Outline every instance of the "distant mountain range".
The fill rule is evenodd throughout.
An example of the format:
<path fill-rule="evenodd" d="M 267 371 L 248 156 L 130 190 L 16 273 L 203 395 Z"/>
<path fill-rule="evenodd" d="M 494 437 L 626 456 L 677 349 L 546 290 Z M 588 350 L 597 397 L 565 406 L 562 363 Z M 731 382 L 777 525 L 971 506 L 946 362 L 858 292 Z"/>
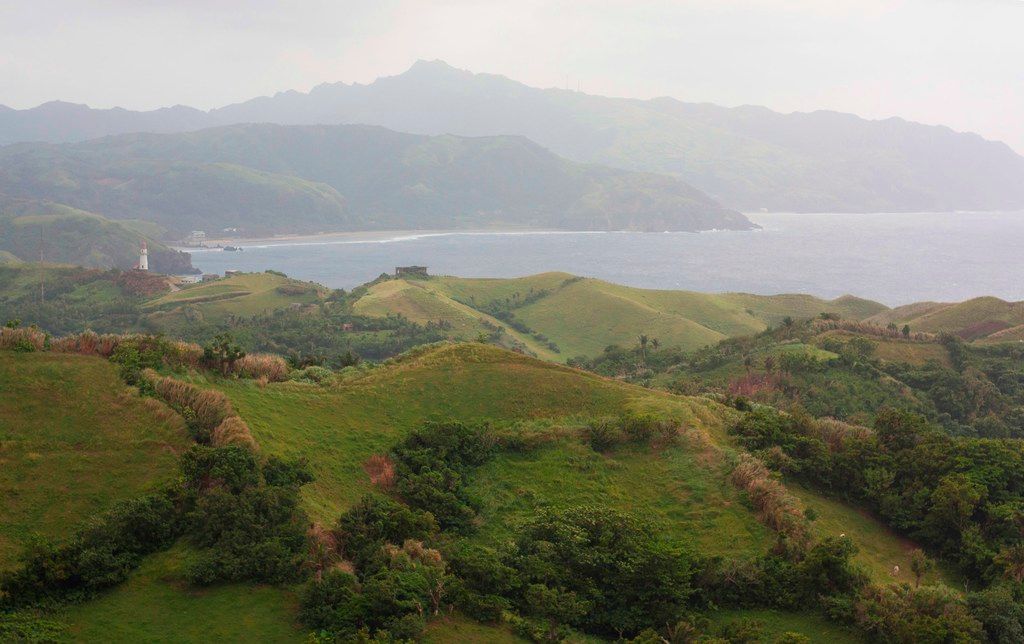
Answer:
<path fill-rule="evenodd" d="M 677 176 L 731 208 L 806 211 L 994 210 L 1024 208 L 1024 159 L 1003 143 L 984 140 L 981 136 L 894 119 L 874 121 L 834 112 L 780 114 L 761 107 L 726 108 L 662 98 L 647 101 L 594 96 L 567 90 L 533 88 L 503 77 L 457 70 L 441 62 L 419 62 L 402 75 L 380 79 L 368 85 L 324 84 L 307 93 L 290 91 L 205 112 L 180 106 L 148 112 L 101 110 L 64 103 L 50 103 L 28 110 L 0 109 L 0 143 L 35 141 L 67 142 L 126 132 L 177 132 L 236 123 L 320 124 L 361 123 L 426 135 L 453 134 L 465 136 L 523 135 L 560 155 L 575 161 Z"/>
<path fill-rule="evenodd" d="M 50 201 L 117 219 L 142 219 L 157 224 L 173 239 L 193 229 L 214 230 L 237 228 L 248 235 L 379 229 L 522 228 L 593 230 L 694 231 L 712 229 L 747 229 L 755 227 L 742 214 L 725 209 L 704 194 L 674 177 L 569 162 L 523 137 L 421 136 L 365 125 L 291 126 L 251 123 L 176 134 L 128 134 L 66 144 L 24 143 L 0 147 L 0 194 L 18 198 Z"/>

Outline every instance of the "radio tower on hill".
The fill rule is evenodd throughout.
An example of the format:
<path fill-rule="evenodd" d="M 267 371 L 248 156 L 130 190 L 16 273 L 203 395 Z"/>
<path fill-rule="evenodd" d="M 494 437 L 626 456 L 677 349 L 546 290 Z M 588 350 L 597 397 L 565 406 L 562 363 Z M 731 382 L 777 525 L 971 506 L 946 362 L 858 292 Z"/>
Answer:
<path fill-rule="evenodd" d="M 138 270 L 144 271 L 148 271 L 148 251 L 147 246 L 145 240 L 143 240 L 140 251 L 140 255 L 138 265 Z"/>

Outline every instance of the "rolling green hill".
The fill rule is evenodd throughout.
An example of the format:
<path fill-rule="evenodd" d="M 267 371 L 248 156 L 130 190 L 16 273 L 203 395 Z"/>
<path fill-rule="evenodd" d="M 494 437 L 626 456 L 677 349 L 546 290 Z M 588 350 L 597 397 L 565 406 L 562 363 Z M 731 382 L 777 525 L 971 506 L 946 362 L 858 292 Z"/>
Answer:
<path fill-rule="evenodd" d="M 189 255 L 169 248 L 147 235 L 141 234 L 103 216 L 57 203 L 27 199 L 7 198 L 0 194 L 0 255 L 25 261 L 38 261 L 41 253 L 46 262 L 77 265 L 94 268 L 115 268 L 129 269 L 137 265 L 141 243 L 145 241 L 149 249 L 150 270 L 157 272 L 172 274 L 189 272 L 192 268 Z"/>
<path fill-rule="evenodd" d="M 441 229 L 494 227 L 587 230 L 670 230 L 747 229 L 755 227 L 740 213 L 726 209 L 676 178 L 572 163 L 521 137 L 476 138 L 410 135 L 370 126 L 285 126 L 254 124 L 222 127 L 185 134 L 131 134 L 66 145 L 20 144 L 0 148 L 0 192 L 23 198 L 48 199 L 115 218 L 151 220 L 178 238 L 195 229 L 218 231 L 229 226 L 251 236 L 274 233 L 396 229 Z"/>
<path fill-rule="evenodd" d="M 0 472 L 0 498 L 4 499 L 0 529 L 0 570 L 8 568 L 33 533 L 52 539 L 65 534 L 69 528 L 110 506 L 115 501 L 135 497 L 171 479 L 177 473 L 176 455 L 188 442 L 183 420 L 159 402 L 137 397 L 122 384 L 113 365 L 99 358 L 58 354 L 23 354 L 0 350 Z"/>
<path fill-rule="evenodd" d="M 743 294 L 711 294 L 683 291 L 660 291 L 621 286 L 594 279 L 585 279 L 562 273 L 547 273 L 528 277 L 509 279 L 480 279 L 440 277 L 423 280 L 398 280 L 376 283 L 355 305 L 356 310 L 369 315 L 402 314 L 418 322 L 445 320 L 451 324 L 454 337 L 471 338 L 487 329 L 481 320 L 499 324 L 531 348 L 539 344 L 538 356 L 551 357 L 551 342 L 558 348 L 557 358 L 562 361 L 580 355 L 593 356 L 612 344 L 632 344 L 641 333 L 658 340 L 661 345 L 695 349 L 729 337 L 759 332 L 770 325 L 779 326 L 785 317 L 804 318 L 826 312 L 857 320 L 884 310 L 884 305 L 848 296 L 829 301 L 803 295 L 762 296 Z"/>
<path fill-rule="evenodd" d="M 707 399 L 682 397 L 629 385 L 485 345 L 451 344 L 423 348 L 372 370 L 325 385 L 288 382 L 265 384 L 192 373 L 192 381 L 224 391 L 251 429 L 263 457 L 306 458 L 317 480 L 301 489 L 302 504 L 315 522 L 330 525 L 365 494 L 379 494 L 365 468 L 371 456 L 383 454 L 428 419 L 489 420 L 513 435 L 544 437 L 534 448 L 500 452 L 468 479 L 470 493 L 483 502 L 471 543 L 501 544 L 522 520 L 542 508 L 564 508 L 588 503 L 642 514 L 670 537 L 706 553 L 732 556 L 765 552 L 776 537 L 759 521 L 746 496 L 727 478 L 736 449 L 725 430 L 740 414 Z M 226 584 L 200 590 L 188 587 L 183 570 L 196 555 L 181 541 L 170 550 L 147 557 L 126 582 L 88 602 L 62 608 L 51 615 L 77 641 L 141 640 L 208 641 L 210 637 L 235 639 L 256 631 L 266 641 L 296 641 L 304 634 L 296 625 L 295 594 L 288 588 Z M 0 352 L 0 363 L 10 373 L 33 374 L 0 402 L 1 417 L 17 427 L 41 427 L 46 434 L 98 432 L 83 420 L 110 410 L 102 395 L 81 395 L 85 391 L 123 392 L 110 365 L 97 358 L 36 353 Z M 873 519 L 804 489 L 799 496 L 823 518 L 812 523 L 812 532 L 821 539 L 841 530 L 866 546 L 858 560 L 873 578 L 884 581 L 892 565 L 907 566 L 913 544 L 880 527 Z M 686 429 L 679 444 L 656 447 L 626 445 L 596 453 L 580 437 L 581 425 L 594 416 L 649 413 L 681 424 Z M 512 641 L 509 631 L 450 617 L 431 624 L 426 640 L 466 636 L 478 641 Z M 811 614 L 777 612 L 771 614 L 773 632 L 832 633 L 836 641 L 847 641 L 848 632 Z M 60 388 L 73 404 L 74 417 L 34 425 L 30 419 L 41 414 L 40 387 Z M 35 513 L 22 521 L 26 530 L 48 526 L 46 516 L 62 510 L 69 500 L 51 492 L 33 498 Z M 58 490 L 91 454 L 74 448 L 66 451 L 61 470 L 47 477 Z M 124 450 L 104 470 L 104 476 L 121 478 L 118 495 L 147 488 L 124 488 Z M 117 393 L 122 405 L 161 410 L 162 405 Z M 18 495 L 37 490 L 36 479 L 16 475 Z M 141 444 L 165 452 L 170 463 L 174 453 L 160 440 L 146 439 Z M 159 480 L 164 471 L 145 458 L 147 480 Z M 37 458 L 28 451 L 15 455 L 18 467 L 29 467 Z M 70 366 L 85 368 L 76 381 L 63 378 Z M 748 616 L 744 611 L 713 615 L 717 621 Z M 74 516 L 60 515 L 61 527 Z"/>
<path fill-rule="evenodd" d="M 316 303 L 326 294 L 327 289 L 308 283 L 300 282 L 275 273 L 243 273 L 225 277 L 216 281 L 197 283 L 146 301 L 141 308 L 148 314 L 148 322 L 167 332 L 173 334 L 189 324 L 202 321 L 214 324 L 225 322 L 229 317 L 243 317 Z"/>
<path fill-rule="evenodd" d="M 957 334 L 967 340 L 990 339 L 994 341 L 1015 341 L 1018 332 L 1009 330 L 1024 324 L 1024 302 L 1008 302 L 995 297 L 980 297 L 958 303 L 920 303 L 885 311 L 868 320 L 881 324 L 894 323 L 898 326 L 908 325 L 912 331 L 935 333 L 945 332 Z M 1000 332 L 1006 332 L 1001 336 L 997 336 Z"/>

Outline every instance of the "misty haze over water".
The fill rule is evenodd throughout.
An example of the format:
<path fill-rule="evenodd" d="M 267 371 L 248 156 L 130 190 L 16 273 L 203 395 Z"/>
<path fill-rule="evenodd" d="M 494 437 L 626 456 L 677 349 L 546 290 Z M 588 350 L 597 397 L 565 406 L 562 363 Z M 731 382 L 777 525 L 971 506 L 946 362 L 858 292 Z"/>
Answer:
<path fill-rule="evenodd" d="M 719 231 L 703 233 L 567 233 L 563 232 L 406 234 L 288 240 L 242 245 L 244 252 L 194 251 L 193 264 L 205 272 L 280 270 L 295 278 L 315 281 L 337 288 L 352 288 L 400 265 L 425 264 L 432 273 L 479 277 L 511 277 L 556 270 L 637 287 L 717 292 L 738 291 L 762 294 L 809 293 L 830 299 L 847 293 L 894 305 L 926 300 L 957 301 L 988 294 L 1011 300 L 1024 300 L 1024 254 L 1020 251 L 1024 233 L 1024 213 L 885 213 L 877 214 L 753 214 L 748 216 L 763 228 L 757 231 Z"/>

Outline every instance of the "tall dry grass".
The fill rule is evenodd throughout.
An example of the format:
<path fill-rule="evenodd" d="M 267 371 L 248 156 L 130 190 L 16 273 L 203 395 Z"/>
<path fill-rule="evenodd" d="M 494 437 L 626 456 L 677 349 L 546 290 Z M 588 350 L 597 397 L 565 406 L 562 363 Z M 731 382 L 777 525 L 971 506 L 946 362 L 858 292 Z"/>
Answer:
<path fill-rule="evenodd" d="M 0 349 L 13 349 L 31 346 L 35 351 L 40 351 L 45 348 L 47 335 L 36 327 L 28 327 L 10 328 L 4 327 L 0 329 Z"/>
<path fill-rule="evenodd" d="M 372 455 L 364 465 L 364 470 L 369 477 L 372 484 L 385 491 L 390 490 L 394 487 L 396 476 L 395 465 L 387 455 Z"/>
<path fill-rule="evenodd" d="M 866 440 L 872 436 L 873 431 L 869 428 L 844 422 L 833 418 L 819 418 L 811 423 L 808 429 L 810 435 L 823 441 L 828 447 L 831 452 L 841 451 L 850 440 Z"/>
<path fill-rule="evenodd" d="M 288 379 L 290 370 L 286 361 L 278 355 L 262 353 L 264 354 L 248 354 L 233 363 L 233 372 L 239 376 L 244 378 L 259 379 L 263 378 L 271 382 L 280 382 Z"/>
<path fill-rule="evenodd" d="M 195 369 L 200 367 L 203 356 L 203 349 L 199 345 L 182 341 L 170 341 L 168 356 L 172 363 L 168 366 L 175 367 L 185 367 Z"/>
<path fill-rule="evenodd" d="M 811 537 L 803 507 L 800 501 L 788 491 L 782 483 L 772 476 L 772 472 L 758 459 L 746 453 L 739 455 L 739 461 L 730 475 L 730 482 L 746 492 L 760 521 L 779 534 L 787 538 L 795 545 L 805 549 L 810 543 Z"/>
<path fill-rule="evenodd" d="M 903 339 L 902 331 L 898 329 L 892 329 L 875 324 L 850 320 L 830 320 L 816 319 L 811 322 L 811 328 L 813 332 L 820 333 L 831 330 L 840 330 L 895 339 Z M 938 338 L 937 334 L 922 332 L 912 332 L 908 339 L 918 341 L 933 341 Z"/>
<path fill-rule="evenodd" d="M 211 432 L 227 418 L 236 415 L 227 397 L 219 391 L 200 388 L 188 383 L 169 377 L 164 377 L 147 368 L 142 375 L 152 386 L 157 395 L 180 413 L 193 421 L 198 427 Z"/>
<path fill-rule="evenodd" d="M 123 341 L 136 336 L 109 334 L 98 334 L 90 330 L 62 337 L 51 342 L 51 350 L 60 353 L 70 353 L 86 355 L 97 355 L 109 358 Z"/>
<path fill-rule="evenodd" d="M 240 416 L 229 416 L 212 430 L 210 442 L 213 447 L 221 447 L 235 445 L 245 447 L 255 452 L 258 446 L 248 426 Z"/>

